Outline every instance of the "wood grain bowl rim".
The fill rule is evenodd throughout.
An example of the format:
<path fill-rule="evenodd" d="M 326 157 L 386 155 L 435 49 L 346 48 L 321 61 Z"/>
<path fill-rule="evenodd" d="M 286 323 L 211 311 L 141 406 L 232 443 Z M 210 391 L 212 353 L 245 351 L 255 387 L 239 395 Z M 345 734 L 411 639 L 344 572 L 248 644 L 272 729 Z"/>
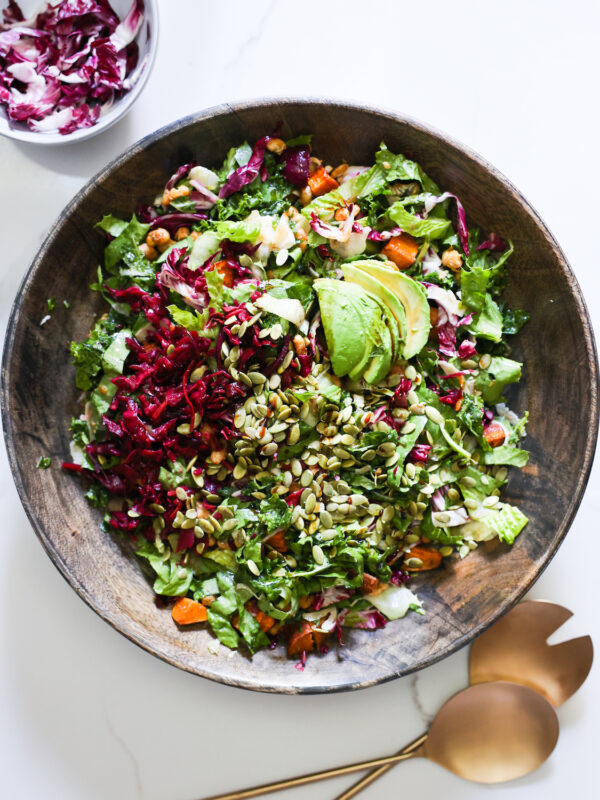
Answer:
<path fill-rule="evenodd" d="M 592 467 L 598 433 L 598 408 L 599 376 L 597 352 L 590 317 L 577 280 L 569 263 L 554 237 L 540 216 L 519 190 L 498 170 L 475 151 L 435 128 L 411 117 L 378 107 L 342 100 L 314 97 L 266 97 L 242 102 L 221 104 L 179 119 L 138 140 L 91 178 L 62 211 L 39 249 L 22 281 L 13 304 L 7 326 L 2 363 L 2 383 L 0 399 L 5 442 L 11 469 L 18 493 L 28 518 L 44 549 L 60 573 L 82 600 L 113 628 L 135 644 L 160 659 L 187 672 L 235 687 L 266 692 L 312 694 L 348 691 L 382 683 L 410 674 L 440 661 L 468 644 L 513 607 L 526 594 L 548 565 L 569 530 L 584 494 Z M 583 327 L 586 364 L 591 379 L 588 407 L 589 433 L 576 489 L 563 516 L 558 532 L 532 577 L 499 604 L 493 617 L 474 626 L 438 652 L 422 658 L 419 662 L 375 679 L 329 686 L 290 687 L 267 686 L 254 680 L 225 678 L 214 671 L 200 670 L 185 663 L 184 657 L 177 659 L 159 651 L 136 636 L 123 629 L 119 612 L 103 607 L 69 571 L 63 559 L 50 540 L 25 489 L 18 463 L 9 412 L 10 356 L 20 313 L 26 294 L 58 232 L 66 218 L 87 199 L 88 195 L 111 174 L 114 169 L 123 165 L 146 147 L 176 131 L 212 118 L 263 108 L 266 113 L 277 107 L 298 105 L 317 106 L 367 114 L 404 125 L 434 138 L 476 163 L 503 185 L 523 210 L 537 225 L 556 257 L 576 305 Z"/>

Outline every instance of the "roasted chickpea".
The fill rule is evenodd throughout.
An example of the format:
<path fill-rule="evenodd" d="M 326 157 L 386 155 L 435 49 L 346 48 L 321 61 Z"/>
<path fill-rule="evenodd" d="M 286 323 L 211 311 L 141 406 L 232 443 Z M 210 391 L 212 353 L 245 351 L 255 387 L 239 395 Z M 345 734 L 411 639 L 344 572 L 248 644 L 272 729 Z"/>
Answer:
<path fill-rule="evenodd" d="M 271 138 L 266 145 L 266 149 L 274 154 L 279 155 L 286 149 L 286 144 L 282 139 L 278 138 Z"/>
<path fill-rule="evenodd" d="M 174 240 L 178 242 L 186 238 L 190 235 L 190 228 L 183 226 L 178 228 L 175 233 Z"/>
<path fill-rule="evenodd" d="M 441 260 L 443 266 L 457 273 L 462 267 L 462 260 L 458 251 L 450 247 L 442 253 Z"/>
<path fill-rule="evenodd" d="M 141 245 L 140 244 L 139 249 L 144 257 L 151 261 L 155 260 L 158 256 L 158 251 L 154 247 L 145 243 Z"/>

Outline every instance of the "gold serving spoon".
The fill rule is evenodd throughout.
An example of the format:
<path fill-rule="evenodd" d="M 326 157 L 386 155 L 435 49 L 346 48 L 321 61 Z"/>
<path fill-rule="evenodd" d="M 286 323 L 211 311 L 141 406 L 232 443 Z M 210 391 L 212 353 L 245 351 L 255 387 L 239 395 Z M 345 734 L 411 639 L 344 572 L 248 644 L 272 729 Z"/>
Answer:
<path fill-rule="evenodd" d="M 549 757 L 558 739 L 558 720 L 554 708 L 543 696 L 532 689 L 513 683 L 499 681 L 472 686 L 458 693 L 444 704 L 435 717 L 427 734 L 414 742 L 408 752 L 327 770 L 231 793 L 214 796 L 204 800 L 241 800 L 370 768 L 394 764 L 410 758 L 426 758 L 437 763 L 460 777 L 480 783 L 494 783 L 512 780 L 534 771 Z"/>
<path fill-rule="evenodd" d="M 536 690 L 557 708 L 580 688 L 590 671 L 593 659 L 593 646 L 590 636 L 585 636 L 549 646 L 546 639 L 572 616 L 572 612 L 560 605 L 551 602 L 526 600 L 520 603 L 472 643 L 469 659 L 469 679 L 471 685 L 500 680 L 521 684 Z M 393 763 L 375 769 L 339 796 L 335 800 L 350 800 L 393 767 Z"/>

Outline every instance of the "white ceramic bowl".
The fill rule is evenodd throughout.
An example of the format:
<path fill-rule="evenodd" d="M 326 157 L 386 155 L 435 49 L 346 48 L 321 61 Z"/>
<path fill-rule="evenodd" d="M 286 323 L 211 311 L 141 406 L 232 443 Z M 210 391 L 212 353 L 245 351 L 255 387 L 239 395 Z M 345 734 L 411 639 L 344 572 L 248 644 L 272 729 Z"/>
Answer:
<path fill-rule="evenodd" d="M 139 48 L 138 64 L 128 77 L 133 87 L 120 98 L 100 117 L 93 127 L 79 129 L 65 135 L 55 132 L 37 132 L 30 130 L 25 121 L 17 122 L 9 120 L 5 106 L 0 103 L 0 134 L 21 141 L 47 145 L 60 145 L 89 138 L 109 128 L 124 116 L 132 106 L 142 91 L 149 77 L 155 58 L 158 39 L 158 13 L 157 0 L 145 0 L 144 20 L 136 38 Z M 44 4 L 44 0 L 19 0 L 19 4 L 26 18 L 39 10 Z M 111 0 L 111 5 L 121 20 L 126 15 L 131 5 L 132 0 Z M 7 0 L 0 0 L 0 6 L 5 7 Z"/>

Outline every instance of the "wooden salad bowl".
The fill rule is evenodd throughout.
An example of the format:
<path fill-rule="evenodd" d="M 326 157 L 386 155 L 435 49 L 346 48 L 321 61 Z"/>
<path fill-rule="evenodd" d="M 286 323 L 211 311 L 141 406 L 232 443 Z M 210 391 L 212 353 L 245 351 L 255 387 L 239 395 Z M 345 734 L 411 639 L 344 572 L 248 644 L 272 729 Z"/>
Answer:
<path fill-rule="evenodd" d="M 533 584 L 563 541 L 581 500 L 590 471 L 598 429 L 598 368 L 592 329 L 579 286 L 559 246 L 538 215 L 507 179 L 475 153 L 423 124 L 398 115 L 356 105 L 315 100 L 269 100 L 215 108 L 182 119 L 141 140 L 94 177 L 61 214 L 31 265 L 14 303 L 7 334 L 2 369 L 2 414 L 8 454 L 18 490 L 31 523 L 51 559 L 79 596 L 118 631 L 149 652 L 182 669 L 224 683 L 261 691 L 292 693 L 349 690 L 373 685 L 428 666 L 470 642 L 516 603 Z M 511 305 L 529 310 L 532 319 L 514 339 L 513 357 L 524 362 L 524 380 L 509 396 L 510 406 L 519 413 L 530 410 L 526 448 L 532 453 L 528 468 L 512 471 L 505 497 L 524 511 L 531 520 L 512 548 L 495 541 L 484 544 L 464 560 L 449 559 L 440 570 L 416 578 L 412 584 L 424 602 L 426 616 L 412 614 L 375 632 L 346 631 L 344 648 L 332 647 L 328 654 L 310 657 L 304 672 L 296 670 L 282 646 L 252 656 L 224 649 L 207 629 L 179 630 L 168 611 L 156 607 L 150 581 L 120 536 L 100 531 L 101 513 L 87 504 L 78 478 L 61 470 L 60 461 L 69 460 L 69 420 L 80 411 L 68 343 L 85 337 L 103 303 L 88 287 L 94 280 L 105 242 L 93 224 L 108 212 L 129 219 L 140 201 L 151 202 L 178 165 L 193 159 L 211 168 L 221 163 L 228 148 L 246 139 L 253 142 L 282 123 L 283 137 L 313 132 L 314 150 L 329 163 L 371 164 L 380 142 L 417 160 L 441 187 L 460 196 L 469 221 L 515 242 L 506 295 Z M 60 299 L 50 321 L 40 328 L 48 296 Z M 51 469 L 36 469 L 40 455 L 52 457 Z"/>

